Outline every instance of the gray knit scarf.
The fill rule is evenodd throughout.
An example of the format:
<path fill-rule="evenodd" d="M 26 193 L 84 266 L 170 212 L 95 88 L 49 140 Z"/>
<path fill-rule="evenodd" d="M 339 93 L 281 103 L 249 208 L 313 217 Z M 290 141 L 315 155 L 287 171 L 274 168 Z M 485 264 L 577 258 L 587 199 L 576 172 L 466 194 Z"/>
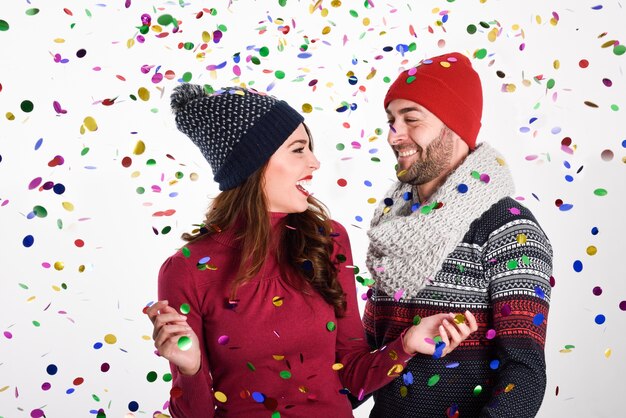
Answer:
<path fill-rule="evenodd" d="M 407 199 L 413 189 L 412 185 L 399 182 L 394 183 L 374 213 L 368 233 L 370 242 L 366 260 L 366 264 L 375 282 L 375 286 L 396 299 L 413 297 L 429 283 L 441 268 L 445 259 L 458 245 L 474 220 L 478 218 L 494 204 L 514 192 L 514 184 L 509 170 L 500 154 L 486 143 L 482 143 L 466 157 L 463 163 L 448 176 L 445 182 L 432 196 L 430 202 L 412 211 L 412 199 Z"/>

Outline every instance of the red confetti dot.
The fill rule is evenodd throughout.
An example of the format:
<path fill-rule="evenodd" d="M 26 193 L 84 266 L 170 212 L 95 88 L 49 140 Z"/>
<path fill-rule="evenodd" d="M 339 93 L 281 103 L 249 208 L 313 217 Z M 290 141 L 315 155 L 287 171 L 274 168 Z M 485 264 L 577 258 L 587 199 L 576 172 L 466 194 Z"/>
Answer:
<path fill-rule="evenodd" d="M 566 146 L 570 146 L 572 142 L 571 138 L 570 137 L 566 137 L 561 141 L 561 145 Z"/>
<path fill-rule="evenodd" d="M 341 187 L 345 187 L 347 185 L 347 181 L 344 179 L 342 178 L 337 180 L 337 184 Z"/>
<path fill-rule="evenodd" d="M 66 8 L 63 9 L 63 10 L 67 15 L 72 16 L 73 16 L 73 15 L 72 11 Z"/>
<path fill-rule="evenodd" d="M 75 246 L 81 248 L 84 246 L 84 241 L 81 239 L 76 239 L 74 242 Z"/>
<path fill-rule="evenodd" d="M 104 372 L 108 372 L 110 369 L 110 365 L 107 363 L 103 363 L 101 366 L 101 371 Z"/>
<path fill-rule="evenodd" d="M 555 204 L 558 208 L 559 207 L 563 204 L 563 201 L 560 199 L 556 199 L 558 200 L 555 200 Z"/>
<path fill-rule="evenodd" d="M 344 128 L 348 129 L 350 128 L 350 124 L 347 122 L 345 122 L 342 124 Z"/>
<path fill-rule="evenodd" d="M 77 386 L 81 385 L 84 381 L 85 380 L 81 377 L 78 377 L 74 379 L 73 383 L 76 387 Z"/>
<path fill-rule="evenodd" d="M 183 392 L 181 388 L 177 387 L 173 387 L 170 391 L 170 396 L 174 399 L 179 397 L 182 396 Z"/>
<path fill-rule="evenodd" d="M 588 60 L 584 59 L 583 59 L 579 61 L 579 66 L 582 68 L 586 68 L 590 65 L 589 64 Z"/>
<path fill-rule="evenodd" d="M 129 157 L 127 156 L 122 159 L 122 166 L 126 168 L 130 167 L 132 164 L 132 159 Z"/>

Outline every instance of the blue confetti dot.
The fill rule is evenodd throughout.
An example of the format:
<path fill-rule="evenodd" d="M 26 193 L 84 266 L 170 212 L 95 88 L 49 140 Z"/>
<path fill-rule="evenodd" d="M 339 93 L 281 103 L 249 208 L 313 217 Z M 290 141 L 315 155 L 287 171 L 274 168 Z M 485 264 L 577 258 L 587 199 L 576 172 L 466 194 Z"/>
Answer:
<path fill-rule="evenodd" d="M 365 186 L 370 187 L 372 186 L 372 182 L 368 180 L 365 180 L 364 183 Z"/>
<path fill-rule="evenodd" d="M 457 190 L 461 193 L 466 193 L 468 190 L 468 186 L 465 184 L 460 184 L 457 186 Z"/>
<path fill-rule="evenodd" d="M 52 364 L 51 364 L 47 366 L 46 370 L 49 375 L 54 375 L 57 373 L 58 369 L 56 365 Z"/>
<path fill-rule="evenodd" d="M 303 52 L 298 54 L 298 58 L 305 59 L 309 58 L 313 55 L 312 54 L 307 52 Z"/>
<path fill-rule="evenodd" d="M 34 237 L 32 235 L 28 235 L 23 238 L 23 246 L 27 248 L 31 247 L 33 245 L 34 241 Z"/>
<path fill-rule="evenodd" d="M 497 360 L 492 360 L 490 363 L 490 367 L 493 371 L 494 370 L 498 369 L 500 363 L 499 360 L 495 359 Z"/>
<path fill-rule="evenodd" d="M 386 206 L 392 206 L 393 204 L 393 199 L 389 198 L 385 198 L 384 201 L 383 201 Z"/>
<path fill-rule="evenodd" d="M 339 393 L 343 395 L 346 395 L 350 393 L 349 389 L 345 388 L 343 388 L 339 390 Z"/>
<path fill-rule="evenodd" d="M 545 298 L 545 294 L 542 288 L 538 286 L 535 286 L 535 294 L 542 299 L 544 299 Z"/>
<path fill-rule="evenodd" d="M 596 235 L 597 235 L 599 231 L 597 227 L 593 227 L 591 230 L 591 234 L 595 236 Z"/>
<path fill-rule="evenodd" d="M 37 150 L 40 148 L 43 142 L 43 138 L 40 138 L 36 143 L 34 149 Z"/>
<path fill-rule="evenodd" d="M 595 318 L 595 323 L 599 325 L 604 323 L 606 321 L 606 317 L 602 314 L 598 314 Z"/>
<path fill-rule="evenodd" d="M 100 342 L 96 342 L 93 347 L 93 348 L 97 350 L 98 349 L 100 349 L 103 345 L 104 344 Z"/>
<path fill-rule="evenodd" d="M 241 54 L 236 54 L 233 56 L 233 60 L 235 63 L 239 63 L 241 58 L 240 55 Z"/>
<path fill-rule="evenodd" d="M 178 192 L 171 192 L 169 195 L 169 197 L 173 197 L 171 198 L 178 196 Z"/>
<path fill-rule="evenodd" d="M 64 193 L 66 189 L 64 185 L 60 183 L 58 183 L 53 186 L 53 190 L 55 194 L 60 195 Z"/>
<path fill-rule="evenodd" d="M 576 260 L 573 264 L 573 267 L 574 271 L 579 272 L 581 272 L 583 269 L 583 265 L 581 261 L 580 260 Z"/>
<path fill-rule="evenodd" d="M 258 392 L 254 392 L 252 393 L 252 397 L 256 402 L 261 403 L 263 403 L 265 399 L 265 397 L 262 393 Z"/>
<path fill-rule="evenodd" d="M 561 205 L 560 204 L 559 209 L 561 211 L 567 211 L 573 208 L 573 204 L 565 204 L 565 203 Z"/>
<path fill-rule="evenodd" d="M 66 394 L 70 394 L 74 393 L 75 389 L 74 388 L 70 388 L 66 390 Z"/>
<path fill-rule="evenodd" d="M 355 220 L 358 222 L 362 222 L 363 220 L 364 219 L 360 216 L 355 216 Z"/>
<path fill-rule="evenodd" d="M 208 256 L 206 256 L 202 258 L 198 261 L 198 264 L 205 264 L 209 262 L 211 258 Z"/>
<path fill-rule="evenodd" d="M 538 313 L 534 316 L 533 320 L 533 324 L 536 326 L 540 326 L 543 322 L 544 320 L 544 316 L 542 313 Z"/>
<path fill-rule="evenodd" d="M 413 212 L 417 211 L 420 207 L 421 206 L 420 204 L 416 202 L 417 203 L 412 204 L 411 209 L 412 213 Z"/>
<path fill-rule="evenodd" d="M 413 196 L 412 197 L 412 192 L 406 192 L 404 193 L 403 194 L 403 198 L 405 201 L 409 201 L 411 200 Z"/>
<path fill-rule="evenodd" d="M 389 52 L 393 50 L 393 47 L 391 46 L 387 46 L 383 48 L 384 53 L 385 52 Z"/>
<path fill-rule="evenodd" d="M 623 148 L 626 148 L 626 139 L 624 139 L 621 144 Z"/>
<path fill-rule="evenodd" d="M 139 409 L 139 405 L 138 402 L 134 401 L 132 401 L 128 404 L 128 408 L 131 412 L 135 412 Z"/>
<path fill-rule="evenodd" d="M 566 168 L 569 169 L 571 168 L 571 166 L 569 162 L 568 161 L 564 161 L 563 163 Z"/>
<path fill-rule="evenodd" d="M 403 375 L 403 381 L 405 385 L 409 385 L 413 384 L 414 380 L 412 373 L 410 371 L 404 374 Z"/>
<path fill-rule="evenodd" d="M 446 23 L 448 20 L 449 14 L 448 16 L 447 14 L 443 16 L 442 19 L 442 23 Z"/>
<path fill-rule="evenodd" d="M 569 175 L 567 175 L 566 174 L 565 179 L 568 182 L 572 182 L 574 180 L 573 176 Z"/>

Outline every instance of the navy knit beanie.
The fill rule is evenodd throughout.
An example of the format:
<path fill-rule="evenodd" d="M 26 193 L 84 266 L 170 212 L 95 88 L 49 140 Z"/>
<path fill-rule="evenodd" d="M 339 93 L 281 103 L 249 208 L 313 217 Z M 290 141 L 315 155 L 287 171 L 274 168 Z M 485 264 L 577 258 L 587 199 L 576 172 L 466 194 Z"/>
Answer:
<path fill-rule="evenodd" d="M 198 147 L 211 166 L 215 180 L 222 191 L 234 188 L 241 184 L 253 173 L 265 164 L 274 153 L 305 119 L 284 101 L 257 91 L 240 87 L 225 87 L 209 95 L 201 85 L 183 83 L 174 88 L 171 98 L 171 108 L 175 115 L 176 126 L 183 133 Z"/>

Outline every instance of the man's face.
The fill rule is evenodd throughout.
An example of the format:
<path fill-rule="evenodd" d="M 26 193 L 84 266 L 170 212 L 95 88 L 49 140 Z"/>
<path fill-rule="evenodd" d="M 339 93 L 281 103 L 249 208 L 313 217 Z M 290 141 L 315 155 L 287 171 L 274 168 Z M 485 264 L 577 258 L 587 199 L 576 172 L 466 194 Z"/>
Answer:
<path fill-rule="evenodd" d="M 400 181 L 414 185 L 422 185 L 448 173 L 451 168 L 451 158 L 453 154 L 455 135 L 441 120 L 418 103 L 404 99 L 397 99 L 390 102 L 386 110 L 390 127 L 388 141 L 398 161 L 398 167 L 397 176 Z"/>

